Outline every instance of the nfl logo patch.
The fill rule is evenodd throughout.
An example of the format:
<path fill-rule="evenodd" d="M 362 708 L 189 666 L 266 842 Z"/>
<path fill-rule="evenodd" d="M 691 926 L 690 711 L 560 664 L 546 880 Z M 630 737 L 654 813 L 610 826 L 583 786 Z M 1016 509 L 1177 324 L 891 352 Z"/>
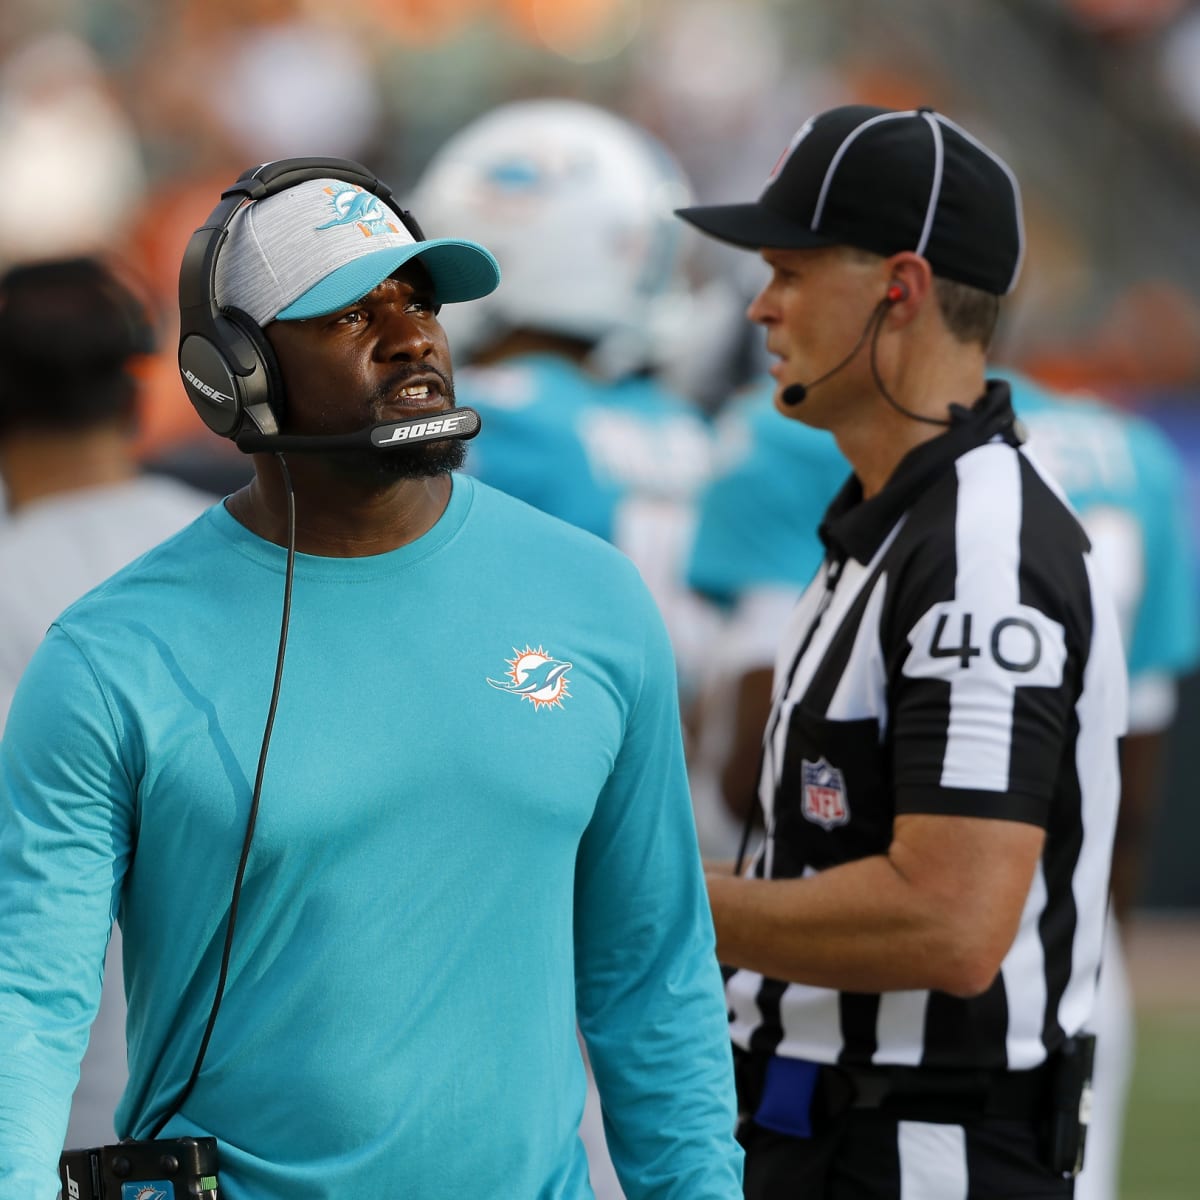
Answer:
<path fill-rule="evenodd" d="M 829 831 L 848 822 L 850 814 L 844 779 L 841 771 L 830 765 L 823 757 L 814 763 L 806 759 L 802 761 L 802 813 L 805 818 Z"/>

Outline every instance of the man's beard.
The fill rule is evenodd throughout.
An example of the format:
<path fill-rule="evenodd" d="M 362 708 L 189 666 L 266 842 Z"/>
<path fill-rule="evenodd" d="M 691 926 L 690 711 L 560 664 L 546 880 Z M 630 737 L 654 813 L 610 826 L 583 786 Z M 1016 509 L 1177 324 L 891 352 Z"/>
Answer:
<path fill-rule="evenodd" d="M 386 450 L 357 450 L 331 454 L 326 457 L 329 468 L 344 479 L 367 485 L 387 485 L 404 480 L 430 478 L 460 469 L 465 461 L 467 449 L 462 440 L 448 438 L 428 441 Z"/>
<path fill-rule="evenodd" d="M 461 469 L 466 459 L 466 446 L 461 438 L 444 438 L 430 440 L 394 448 L 350 452 L 330 459 L 341 473 L 367 483 L 387 484 L 402 480 L 430 478 Z M 455 396 L 452 378 L 447 374 L 431 369 L 442 380 L 446 405 L 438 414 L 426 414 L 430 417 L 454 411 Z M 404 375 L 414 375 L 418 373 L 414 368 L 380 390 L 380 405 L 392 390 L 403 383 Z M 394 416 L 384 416 L 381 409 L 375 416 L 376 424 L 398 419 Z M 421 373 L 429 373 L 431 368 L 425 367 Z"/>
<path fill-rule="evenodd" d="M 427 478 L 451 472 L 462 467 L 466 457 L 467 447 L 460 438 L 447 438 L 428 441 L 397 449 L 375 452 L 371 459 L 380 481 Z"/>

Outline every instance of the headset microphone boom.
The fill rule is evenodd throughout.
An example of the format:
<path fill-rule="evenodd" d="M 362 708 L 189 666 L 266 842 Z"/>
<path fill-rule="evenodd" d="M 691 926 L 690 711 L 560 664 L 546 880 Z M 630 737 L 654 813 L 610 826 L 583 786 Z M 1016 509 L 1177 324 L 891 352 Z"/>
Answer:
<path fill-rule="evenodd" d="M 893 304 L 907 299 L 909 294 L 907 285 L 895 279 L 889 286 L 883 299 L 876 305 L 866 323 L 860 336 L 847 356 L 834 367 L 809 383 L 796 383 L 784 388 L 781 394 L 781 401 L 788 406 L 795 406 L 803 402 L 812 388 L 824 382 L 844 369 L 857 355 L 873 330 L 877 331 L 888 308 Z M 872 356 L 874 353 L 874 344 L 872 344 Z"/>

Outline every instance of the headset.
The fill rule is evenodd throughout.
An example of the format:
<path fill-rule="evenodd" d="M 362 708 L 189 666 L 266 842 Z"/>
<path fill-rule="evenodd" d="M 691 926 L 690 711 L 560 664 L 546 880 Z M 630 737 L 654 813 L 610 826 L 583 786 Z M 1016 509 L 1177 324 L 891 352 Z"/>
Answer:
<path fill-rule="evenodd" d="M 349 159 L 312 157 L 277 160 L 248 169 L 222 193 L 222 199 L 201 227 L 192 234 L 183 256 L 179 279 L 180 334 L 178 362 L 186 394 L 203 421 L 213 432 L 241 443 L 243 449 L 274 449 L 284 414 L 284 388 L 274 354 L 260 326 L 241 310 L 216 304 L 216 271 L 218 256 L 235 213 L 248 201 L 255 202 L 316 178 L 335 178 L 363 188 L 387 203 L 416 241 L 427 240 L 416 219 L 391 201 L 392 190 L 363 165 Z"/>
<path fill-rule="evenodd" d="M 886 314 L 892 305 L 909 300 L 909 287 L 901 280 L 893 279 L 889 284 L 883 297 L 874 308 L 853 348 L 837 365 L 808 383 L 795 383 L 784 388 L 780 395 L 782 402 L 790 408 L 803 403 L 812 389 L 842 371 L 858 354 L 865 342 L 870 338 L 870 366 L 876 386 L 887 403 L 903 415 L 920 422 L 949 428 L 953 421 L 918 413 L 903 406 L 892 397 L 880 375 L 876 358 L 876 346 Z"/>

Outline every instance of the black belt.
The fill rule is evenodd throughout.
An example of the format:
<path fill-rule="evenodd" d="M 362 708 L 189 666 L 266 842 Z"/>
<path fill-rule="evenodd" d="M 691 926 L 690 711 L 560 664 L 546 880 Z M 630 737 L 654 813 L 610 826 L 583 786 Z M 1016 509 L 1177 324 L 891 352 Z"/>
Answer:
<path fill-rule="evenodd" d="M 1036 1119 L 1045 1113 L 1048 1099 L 1047 1070 L 1043 1067 L 1021 1071 L 928 1068 L 924 1067 L 839 1065 L 827 1069 L 843 1077 L 850 1086 L 849 1108 L 876 1109 L 908 1119 L 951 1120 L 974 1117 L 1027 1120 Z"/>
<path fill-rule="evenodd" d="M 985 1117 L 990 1118 L 1038 1121 L 1047 1115 L 1051 1100 L 1050 1065 L 1043 1064 L 1031 1070 L 961 1069 L 883 1065 L 822 1064 L 819 1068 L 819 1081 L 816 1088 L 816 1113 L 827 1120 L 851 1109 L 878 1110 L 901 1119 L 953 1123 Z M 771 1054 L 748 1052 L 734 1045 L 734 1054 L 739 1110 L 751 1118 L 760 1111 Z"/>

